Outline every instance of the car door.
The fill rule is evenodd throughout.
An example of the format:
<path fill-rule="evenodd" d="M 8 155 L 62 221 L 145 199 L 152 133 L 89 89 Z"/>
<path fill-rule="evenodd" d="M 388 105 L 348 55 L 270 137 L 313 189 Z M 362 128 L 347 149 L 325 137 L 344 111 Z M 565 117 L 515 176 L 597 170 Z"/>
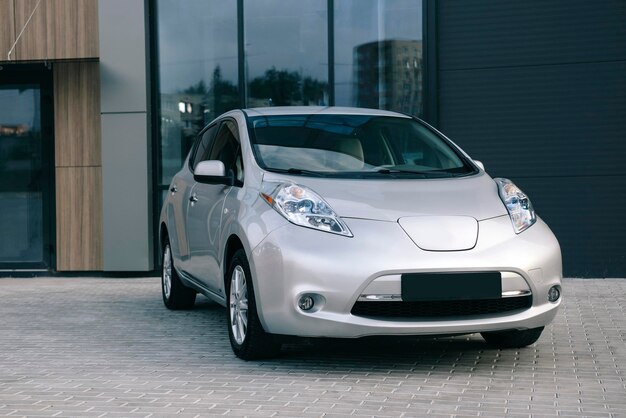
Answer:
<path fill-rule="evenodd" d="M 218 294 L 221 287 L 222 276 L 219 257 L 221 226 L 225 199 L 232 187 L 231 184 L 207 184 L 195 182 L 187 204 L 187 233 L 190 253 L 189 272 L 209 290 Z M 233 120 L 227 119 L 221 123 L 210 152 L 205 160 L 219 160 L 223 162 L 226 170 L 226 174 L 233 176 L 233 183 L 238 185 L 243 172 L 241 165 L 241 150 L 237 125 Z"/>
<path fill-rule="evenodd" d="M 192 189 L 195 183 L 193 176 L 193 170 L 199 161 L 206 159 L 210 151 L 211 145 L 219 124 L 214 124 L 201 132 L 182 170 L 175 175 L 170 185 L 168 201 L 170 205 L 168 212 L 168 222 L 170 238 L 170 243 L 175 264 L 179 269 L 187 273 L 189 269 L 190 253 L 187 232 L 187 204 L 191 195 Z"/>
<path fill-rule="evenodd" d="M 189 253 L 185 227 L 186 203 L 193 184 L 193 176 L 188 167 L 184 167 L 184 169 L 177 173 L 172 180 L 168 193 L 167 204 L 167 218 L 169 241 L 175 266 L 184 271 L 186 263 L 189 257 Z"/>

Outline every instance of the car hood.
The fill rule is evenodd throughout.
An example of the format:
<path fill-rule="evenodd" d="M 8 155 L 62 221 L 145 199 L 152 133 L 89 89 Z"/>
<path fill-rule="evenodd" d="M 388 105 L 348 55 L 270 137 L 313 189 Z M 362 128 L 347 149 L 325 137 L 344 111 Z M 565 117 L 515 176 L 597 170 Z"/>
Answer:
<path fill-rule="evenodd" d="M 421 216 L 457 216 L 472 217 L 478 221 L 508 214 L 499 197 L 496 184 L 489 176 L 483 173 L 473 176 L 458 178 L 432 179 L 355 179 L 317 178 L 302 176 L 289 176 L 266 172 L 263 181 L 274 182 L 288 181 L 308 187 L 325 199 L 339 216 L 345 218 L 356 218 L 398 222 L 399 218 Z"/>

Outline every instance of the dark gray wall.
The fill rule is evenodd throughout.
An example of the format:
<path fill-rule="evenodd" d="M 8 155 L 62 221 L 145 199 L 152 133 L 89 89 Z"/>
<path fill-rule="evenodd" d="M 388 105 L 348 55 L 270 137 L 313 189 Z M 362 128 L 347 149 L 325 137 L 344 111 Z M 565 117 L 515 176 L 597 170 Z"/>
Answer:
<path fill-rule="evenodd" d="M 562 247 L 565 275 L 571 277 L 626 277 L 626 1 L 552 0 L 441 0 L 436 2 L 437 69 L 438 91 L 438 126 L 474 158 L 483 161 L 490 175 L 510 178 L 530 196 L 538 213 L 553 229 Z"/>

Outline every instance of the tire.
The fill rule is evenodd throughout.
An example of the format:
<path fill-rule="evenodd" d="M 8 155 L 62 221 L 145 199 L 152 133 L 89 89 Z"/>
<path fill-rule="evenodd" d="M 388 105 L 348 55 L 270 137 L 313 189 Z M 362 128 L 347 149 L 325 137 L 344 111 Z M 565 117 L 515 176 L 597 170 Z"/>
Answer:
<path fill-rule="evenodd" d="M 244 360 L 252 360 L 275 357 L 279 353 L 281 346 L 270 333 L 265 332 L 259 320 L 249 264 L 244 249 L 239 249 L 232 257 L 229 266 L 228 272 L 225 278 L 225 287 L 227 298 L 227 328 L 232 349 L 235 355 Z"/>
<path fill-rule="evenodd" d="M 177 272 L 174 266 L 169 241 L 166 241 L 163 250 L 161 282 L 162 295 L 164 304 L 168 309 L 175 310 L 189 309 L 193 307 L 196 299 L 196 291 L 183 285 Z"/>
<path fill-rule="evenodd" d="M 493 332 L 485 332 L 481 333 L 482 336 L 489 345 L 499 348 L 520 348 L 528 346 L 536 342 L 542 334 L 544 327 L 537 328 L 524 330 L 512 330 Z"/>

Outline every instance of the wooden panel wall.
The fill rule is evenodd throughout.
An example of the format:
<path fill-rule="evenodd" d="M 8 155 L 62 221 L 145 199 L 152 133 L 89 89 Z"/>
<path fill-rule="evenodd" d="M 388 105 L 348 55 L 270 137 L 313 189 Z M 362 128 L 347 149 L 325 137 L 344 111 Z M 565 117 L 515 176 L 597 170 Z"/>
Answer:
<path fill-rule="evenodd" d="M 56 179 L 57 201 L 56 209 L 57 259 L 57 271 L 87 271 L 102 270 L 102 178 L 101 167 L 56 167 Z"/>
<path fill-rule="evenodd" d="M 3 61 L 7 59 L 7 55 L 15 39 L 14 16 L 14 0 L 0 0 L 0 61 Z"/>
<path fill-rule="evenodd" d="M 99 64 L 95 62 L 58 63 L 54 65 L 55 127 L 56 222 L 57 271 L 102 270 L 103 265 L 102 212 L 102 193 L 100 95 Z"/>
<path fill-rule="evenodd" d="M 93 82 L 99 79 L 99 67 L 97 63 L 91 62 L 63 63 L 56 64 L 54 75 L 56 85 L 65 87 L 55 90 L 55 153 L 57 166 L 99 166 L 101 162 L 100 130 L 101 132 L 99 82 Z"/>
<path fill-rule="evenodd" d="M 98 0 L 42 0 L 36 8 L 38 0 L 0 0 L 0 61 L 6 61 L 9 48 L 15 37 L 19 34 L 33 12 L 32 18 L 19 39 L 11 59 L 18 61 L 72 59 L 94 59 L 99 57 L 98 18 Z M 7 48 L 3 40 L 12 29 L 13 37 Z M 5 20 L 14 22 L 10 29 L 1 23 Z"/>
<path fill-rule="evenodd" d="M 52 46 L 52 37 L 49 36 L 46 14 L 47 9 L 51 2 L 42 0 L 19 40 L 11 60 L 26 60 L 49 59 Z M 15 27 L 17 37 L 37 4 L 37 0 L 14 0 L 15 18 Z"/>
<path fill-rule="evenodd" d="M 94 58 L 99 56 L 98 17 L 98 9 L 97 0 L 54 0 L 47 11 L 48 23 L 54 26 L 52 32 L 54 36 L 54 50 L 50 52 L 55 59 L 84 58 Z"/>

